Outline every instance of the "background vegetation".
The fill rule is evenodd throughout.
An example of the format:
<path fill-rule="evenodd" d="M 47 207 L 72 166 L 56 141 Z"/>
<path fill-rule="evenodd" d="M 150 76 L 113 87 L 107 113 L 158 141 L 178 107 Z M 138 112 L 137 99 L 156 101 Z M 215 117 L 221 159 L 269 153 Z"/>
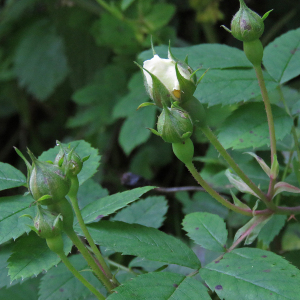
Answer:
<path fill-rule="evenodd" d="M 99 171 L 94 179 L 108 190 L 110 194 L 130 188 L 150 184 L 161 187 L 195 186 L 194 180 L 172 153 L 171 146 L 149 132 L 145 127 L 154 127 L 158 112 L 153 107 L 136 111 L 138 105 L 148 100 L 141 73 L 133 62 L 149 58 L 150 41 L 151 35 L 155 45 L 168 44 L 170 39 L 172 47 L 183 47 L 207 43 L 219 43 L 241 48 L 242 44 L 221 28 L 221 24 L 229 25 L 232 17 L 238 9 L 238 0 L 178 0 L 170 1 L 148 0 L 121 0 L 117 1 L 69 0 L 54 1 L 22 0 L 1 1 L 0 23 L 0 161 L 12 164 L 25 172 L 25 166 L 14 151 L 14 145 L 24 152 L 27 146 L 36 155 L 55 145 L 56 139 L 65 142 L 83 139 L 99 150 L 102 156 Z M 246 222 L 246 217 L 231 213 L 201 191 L 190 193 L 186 192 L 172 193 L 161 192 L 166 194 L 170 206 L 162 230 L 183 239 L 185 234 L 180 227 L 184 214 L 199 211 L 215 213 L 228 221 L 230 235 L 232 239 L 237 228 Z M 265 46 L 280 34 L 300 27 L 299 11 L 300 5 L 298 0 L 280 1 L 253 1 L 245 1 L 249 7 L 261 15 L 271 9 L 275 9 L 266 20 L 262 41 Z M 196 145 L 197 166 L 201 173 L 216 189 L 229 195 L 228 180 L 224 175 L 227 165 L 209 145 L 203 135 L 196 132 L 193 138 Z M 207 105 L 209 125 L 216 130 L 237 105 Z M 285 237 L 285 250 L 296 250 L 287 253 L 286 258 L 299 266 L 300 262 L 296 257 L 300 248 L 300 239 L 292 245 L 288 245 L 288 235 L 294 232 L 290 228 Z M 270 246 L 275 253 L 282 253 L 282 231 Z M 289 82 L 290 91 L 294 91 L 297 99 L 299 95 L 300 82 L 299 77 Z M 246 163 L 253 159 L 237 152 L 235 157 L 238 162 Z M 268 162 L 265 149 L 258 153 Z M 1 191 L 1 195 L 10 195 L 10 191 Z M 201 83 L 196 93 L 201 96 Z M 198 68 L 204 63 L 200 56 Z M 126 258 L 119 257 L 119 261 L 123 263 Z M 226 52 L 220 59 L 226 60 Z M 253 169 L 249 163 L 248 173 Z M 284 153 L 278 158 L 284 160 Z M 135 176 L 126 173 L 131 171 Z"/>

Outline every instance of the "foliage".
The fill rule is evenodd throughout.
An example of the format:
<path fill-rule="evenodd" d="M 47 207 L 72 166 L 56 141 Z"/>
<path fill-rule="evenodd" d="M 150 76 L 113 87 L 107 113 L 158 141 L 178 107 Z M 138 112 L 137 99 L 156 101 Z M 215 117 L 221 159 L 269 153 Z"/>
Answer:
<path fill-rule="evenodd" d="M 227 24 L 238 8 L 238 0 L 226 1 L 226 5 L 219 0 L 199 1 L 80 0 L 66 1 L 7 0 L 1 2 L 0 21 L 0 126 L 0 174 L 0 299 L 28 300 L 83 299 L 214 299 L 298 299 L 300 290 L 299 228 L 300 156 L 299 135 L 300 91 L 300 23 L 297 17 L 300 8 L 297 2 L 282 3 L 269 0 L 262 3 L 251 3 L 260 15 L 275 8 L 265 21 L 265 32 L 261 39 L 264 49 L 262 71 L 273 120 L 266 114 L 267 106 L 256 66 L 251 64 L 242 50 L 242 45 L 218 25 Z M 155 128 L 161 109 L 152 103 L 145 89 L 142 73 L 133 62 L 140 64 L 153 57 L 153 49 L 162 59 L 167 57 L 169 40 L 174 57 L 188 63 L 200 80 L 194 95 L 205 111 L 205 128 L 194 126 L 192 138 L 195 148 L 194 162 L 184 162 L 201 187 L 196 187 L 194 179 L 172 153 L 172 147 L 145 128 Z M 31 194 L 30 183 L 31 165 L 25 177 L 25 164 L 15 153 L 13 146 L 17 146 L 24 154 L 27 146 L 42 161 L 54 162 L 74 184 L 78 178 L 79 191 L 69 190 L 66 204 L 72 203 L 76 217 L 73 222 L 72 212 L 68 210 L 74 235 L 66 225 L 62 234 L 63 250 L 55 253 L 49 249 L 51 241 L 40 238 L 34 231 L 33 220 L 37 206 L 50 198 L 34 200 Z M 83 168 L 76 178 L 70 176 L 68 154 L 72 147 L 83 161 Z M 274 126 L 277 151 L 273 154 L 272 121 Z M 54 161 L 61 146 L 65 155 L 58 161 Z M 65 256 L 79 273 L 71 273 Z M 85 255 L 91 255 L 100 276 Z M 46 205 L 56 214 L 59 205 Z M 95 287 L 96 293 L 86 286 L 85 281 Z M 224 152 L 232 157 L 238 168 L 230 161 Z M 178 103 L 173 102 L 175 109 L 182 109 Z M 211 128 L 217 143 L 206 128 Z M 62 141 L 61 145 L 54 146 L 56 140 Z M 78 211 L 74 202 L 78 197 Z M 90 233 L 90 239 L 81 223 Z M 243 178 L 245 173 L 250 182 Z"/>

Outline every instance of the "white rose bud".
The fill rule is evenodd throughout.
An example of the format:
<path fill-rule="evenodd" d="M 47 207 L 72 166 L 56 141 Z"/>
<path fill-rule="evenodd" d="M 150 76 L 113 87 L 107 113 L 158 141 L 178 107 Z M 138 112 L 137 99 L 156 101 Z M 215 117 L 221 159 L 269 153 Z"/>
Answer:
<path fill-rule="evenodd" d="M 169 46 L 168 59 L 160 58 L 155 52 L 153 48 L 154 57 L 152 59 L 144 61 L 143 67 L 139 66 L 143 71 L 145 79 L 145 86 L 150 97 L 155 103 L 157 105 L 162 108 L 164 105 L 169 106 L 172 102 L 177 101 L 182 104 L 190 100 L 192 97 L 197 85 L 197 78 L 191 67 L 185 62 L 179 60 L 174 57 Z"/>

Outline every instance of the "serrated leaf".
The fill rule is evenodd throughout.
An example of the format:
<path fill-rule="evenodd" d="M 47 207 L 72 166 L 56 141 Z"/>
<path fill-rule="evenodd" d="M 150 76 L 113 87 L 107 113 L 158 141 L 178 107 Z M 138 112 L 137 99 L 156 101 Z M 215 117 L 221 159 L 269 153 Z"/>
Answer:
<path fill-rule="evenodd" d="M 83 167 L 81 171 L 78 175 L 78 179 L 80 185 L 95 174 L 100 164 L 100 159 L 101 157 L 98 152 L 98 149 L 93 148 L 89 143 L 83 140 L 76 140 L 78 141 L 73 141 L 67 144 L 62 143 L 63 146 L 68 146 L 70 143 L 71 147 L 76 147 L 75 150 L 81 158 L 90 155 L 89 159 L 83 163 Z M 58 153 L 60 148 L 57 146 L 55 147 L 43 152 L 37 159 L 44 161 L 49 161 L 47 160 L 53 161 Z"/>
<path fill-rule="evenodd" d="M 142 268 L 146 271 L 148 272 L 152 272 L 162 267 L 164 264 L 163 262 L 159 262 L 148 260 L 144 258 L 139 257 L 135 257 L 135 258 L 131 260 L 129 264 L 129 268 L 137 267 L 141 267 Z"/>
<path fill-rule="evenodd" d="M 25 278 L 37 275 L 43 271 L 49 270 L 52 266 L 56 265 L 61 261 L 57 254 L 51 251 L 46 244 L 46 240 L 41 238 L 34 232 L 30 232 L 28 236 L 24 236 L 17 240 L 13 249 L 13 253 L 10 257 L 8 261 L 9 263 L 8 267 L 11 281 L 20 278 Z M 65 234 L 63 234 L 64 246 L 64 251 L 66 255 L 71 251 L 72 243 Z"/>
<path fill-rule="evenodd" d="M 261 230 L 258 236 L 258 239 L 262 241 L 263 241 L 264 245 L 269 246 L 269 245 L 278 234 L 285 224 L 285 223 L 287 216 L 283 215 L 273 215 L 271 219 L 268 222 Z"/>
<path fill-rule="evenodd" d="M 286 82 L 299 75 L 300 73 L 300 28 L 295 30 L 291 30 L 277 38 L 264 49 L 264 54 L 263 63 L 270 75 L 277 81 L 281 84 Z"/>
<path fill-rule="evenodd" d="M 98 221 L 103 217 L 109 215 L 122 208 L 128 204 L 136 200 L 145 193 L 154 188 L 155 187 L 149 186 L 145 186 L 147 187 L 142 187 L 108 196 L 101 198 L 86 206 L 81 212 L 85 223 L 88 223 Z"/>
<path fill-rule="evenodd" d="M 219 141 L 221 142 L 225 149 L 231 148 L 236 149 L 242 149 L 252 147 L 256 148 L 270 143 L 269 138 L 269 132 L 266 114 L 263 103 L 250 103 L 242 106 L 233 112 L 225 121 L 221 126 L 218 136 Z M 276 138 L 277 140 L 281 140 L 288 134 L 289 134 L 293 124 L 292 120 L 283 109 L 276 106 L 272 106 L 272 110 L 275 128 Z M 239 123 L 239 126 L 235 125 Z"/>
<path fill-rule="evenodd" d="M 199 245 L 206 249 L 212 250 L 218 252 L 224 252 L 228 234 L 224 220 L 218 216 L 213 214 L 207 213 L 196 212 L 187 215 L 183 220 L 182 224 L 185 231 L 187 231 L 187 235 Z"/>
<path fill-rule="evenodd" d="M 244 299 L 272 299 L 277 300 L 292 299 L 299 299 L 300 287 L 299 283 L 300 277 L 300 271 L 295 267 L 281 257 L 271 252 L 253 248 L 234 249 L 232 252 L 224 255 L 224 258 L 219 261 L 213 262 L 207 265 L 200 270 L 200 274 L 211 290 L 216 292 L 221 299 L 239 300 Z"/>
<path fill-rule="evenodd" d="M 107 299 L 112 300 L 151 300 L 165 300 L 169 299 L 176 300 L 189 300 L 193 299 L 202 300 L 207 300 L 211 299 L 208 294 L 207 290 L 201 282 L 190 277 L 186 277 L 182 275 L 168 272 L 160 272 L 158 273 L 152 273 L 141 275 L 123 284 L 115 289 L 116 293 L 111 294 Z"/>
<path fill-rule="evenodd" d="M 104 188 L 99 184 L 97 183 L 91 178 L 86 181 L 80 186 L 77 194 L 78 202 L 80 209 L 97 200 L 106 196 L 108 196 L 108 190 Z"/>
<path fill-rule="evenodd" d="M 122 222 L 101 221 L 101 222 L 88 225 L 88 229 L 96 243 L 108 248 L 112 249 L 125 255 L 133 255 L 145 258 L 151 260 L 180 265 L 196 269 L 200 267 L 200 262 L 192 250 L 185 244 L 178 239 L 154 228 L 147 227 L 137 224 L 129 224 Z"/>
<path fill-rule="evenodd" d="M 26 178 L 24 174 L 20 171 L 9 164 L 0 162 L 0 190 L 3 190 L 21 186 L 26 185 Z"/>
<path fill-rule="evenodd" d="M 17 300 L 38 300 L 38 286 L 40 279 L 41 278 L 32 278 L 21 283 L 22 284 L 17 284 L 13 285 L 8 288 L 1 288 L 0 291 L 0 299 L 6 300 L 10 299 Z"/>
<path fill-rule="evenodd" d="M 200 191 L 202 192 L 197 192 L 193 194 L 192 199 L 190 199 L 188 192 L 177 192 L 176 194 L 176 198 L 181 202 L 183 206 L 182 210 L 184 214 L 188 214 L 194 212 L 203 212 L 212 213 L 217 215 L 223 219 L 228 215 L 229 210 L 207 193 Z"/>
<path fill-rule="evenodd" d="M 151 134 L 147 128 L 151 128 L 155 126 L 155 121 L 156 109 L 153 107 L 146 107 L 148 108 L 136 111 L 136 108 L 132 113 L 125 121 L 122 126 L 119 137 L 119 143 L 126 154 L 129 155 L 134 148 L 142 144 L 148 140 Z"/>
<path fill-rule="evenodd" d="M 35 207 L 30 207 L 30 205 L 34 200 L 30 195 L 26 196 L 20 195 L 5 197 L 0 198 L 0 244 L 1 244 L 11 239 L 15 239 L 21 235 L 26 232 L 28 233 L 31 229 L 26 224 L 32 225 L 32 220 L 26 217 L 21 218 L 22 215 L 27 214 L 31 215 L 33 218 L 35 215 Z"/>
<path fill-rule="evenodd" d="M 207 103 L 209 107 L 218 104 L 225 105 L 230 105 L 255 98 L 261 94 L 255 73 L 253 69 L 224 69 L 220 70 L 217 69 L 213 70 L 209 70 L 199 84 L 194 95 L 201 103 Z M 264 73 L 264 78 L 267 90 L 270 91 L 274 90 L 279 85 L 266 73 Z M 200 77 L 200 72 L 198 72 Z"/>
<path fill-rule="evenodd" d="M 83 299 L 92 294 L 67 268 L 62 262 L 56 268 L 52 268 L 42 277 L 39 290 L 39 300 L 67 300 L 71 299 L 74 300 Z M 87 263 L 81 255 L 74 255 L 68 258 L 73 266 L 80 272 L 83 277 L 95 287 L 103 293 L 103 287 L 97 278 L 89 271 L 83 271 L 89 269 L 89 267 Z"/>
<path fill-rule="evenodd" d="M 151 197 L 147 197 L 146 199 L 142 199 L 134 203 L 118 212 L 115 216 L 110 219 L 113 221 L 122 221 L 131 224 L 135 223 L 149 227 L 157 228 L 161 227 L 165 218 L 164 216 L 167 212 L 168 208 L 167 202 L 164 196 L 153 196 Z"/>
<path fill-rule="evenodd" d="M 7 266 L 8 265 L 7 261 L 9 258 L 12 252 L 12 250 L 13 244 L 11 243 L 0 247 L 0 292 L 2 287 L 10 287 L 10 279 L 8 275 L 8 271 Z"/>
<path fill-rule="evenodd" d="M 300 249 L 300 224 L 298 223 L 292 223 L 294 224 L 289 224 L 284 232 L 282 239 L 282 250 L 287 251 L 297 250 Z"/>
<path fill-rule="evenodd" d="M 221 44 L 202 44 L 188 47 L 182 47 L 178 48 L 172 47 L 172 52 L 174 56 L 183 61 L 188 54 L 188 61 L 190 66 L 195 70 L 201 67 L 205 70 L 208 68 L 212 69 L 241 67 L 252 68 L 251 63 L 247 59 L 244 53 L 240 50 L 236 48 Z M 155 47 L 156 54 L 158 54 L 162 58 L 167 58 L 168 46 L 164 45 L 162 46 Z M 153 57 L 152 49 L 150 49 L 141 53 L 138 58 L 140 62 L 150 59 Z"/>
<path fill-rule="evenodd" d="M 14 59 L 14 71 L 18 78 L 20 86 L 24 87 L 38 99 L 43 100 L 50 96 L 54 90 L 65 78 L 68 72 L 67 60 L 64 53 L 63 39 L 56 34 L 54 25 L 47 19 L 42 19 L 32 24 L 25 33 L 17 47 Z"/>

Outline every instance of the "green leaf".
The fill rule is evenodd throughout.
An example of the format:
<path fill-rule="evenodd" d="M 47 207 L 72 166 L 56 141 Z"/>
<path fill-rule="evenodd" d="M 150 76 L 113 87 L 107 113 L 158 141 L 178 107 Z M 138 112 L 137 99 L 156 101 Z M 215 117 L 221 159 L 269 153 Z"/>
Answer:
<path fill-rule="evenodd" d="M 26 87 L 30 93 L 40 100 L 44 100 L 51 95 L 54 90 L 65 78 L 68 72 L 67 60 L 64 53 L 64 46 L 62 38 L 56 34 L 54 25 L 47 19 L 44 19 L 37 21 L 27 29 L 16 50 L 14 61 L 14 70 L 22 87 Z"/>
<path fill-rule="evenodd" d="M 9 164 L 0 162 L 0 190 L 3 190 L 21 186 L 26 185 L 26 178 L 24 174 L 20 171 Z"/>
<path fill-rule="evenodd" d="M 0 244 L 1 244 L 11 239 L 16 239 L 24 233 L 32 230 L 26 225 L 32 225 L 32 220 L 28 219 L 30 218 L 21 217 L 22 215 L 27 214 L 31 215 L 33 218 L 35 215 L 35 207 L 29 207 L 34 200 L 30 195 L 26 196 L 21 195 L 12 196 L 4 197 L 0 198 Z"/>
<path fill-rule="evenodd" d="M 133 112 L 137 110 L 137 109 L 140 104 L 149 100 L 149 96 L 147 94 L 145 89 L 143 76 L 140 72 L 136 72 L 131 78 L 128 85 L 129 91 L 129 93 L 120 99 L 118 103 L 115 106 L 113 112 L 113 118 L 129 117 Z"/>
<path fill-rule="evenodd" d="M 289 224 L 284 232 L 282 239 L 282 250 L 287 251 L 297 250 L 300 249 L 300 224 L 298 223 L 292 223 L 294 224 Z"/>
<path fill-rule="evenodd" d="M 7 299 L 20 300 L 38 300 L 38 286 L 40 279 L 41 278 L 33 278 L 29 280 L 27 280 L 21 284 L 17 284 L 9 287 L 10 288 L 4 288 L 0 289 L 0 299 L 7 300 Z"/>
<path fill-rule="evenodd" d="M 194 46 L 176 48 L 172 47 L 171 49 L 174 56 L 179 59 L 183 61 L 188 54 L 189 65 L 195 70 L 201 67 L 205 70 L 208 68 L 212 69 L 241 67 L 245 67 L 252 68 L 251 63 L 247 59 L 243 51 L 236 48 L 225 45 L 219 44 L 202 44 Z M 167 58 L 168 46 L 164 45 L 155 47 L 156 53 L 162 58 Z M 150 49 L 141 53 L 138 58 L 140 62 L 151 59 L 153 56 L 152 49 Z M 209 71 L 204 77 L 211 71 L 210 69 Z"/>
<path fill-rule="evenodd" d="M 90 155 L 89 159 L 83 163 L 83 167 L 81 171 L 78 175 L 79 183 L 80 185 L 95 174 L 100 164 L 100 159 L 101 157 L 98 152 L 98 149 L 93 148 L 89 143 L 83 140 L 76 140 L 78 141 L 73 141 L 67 144 L 62 143 L 63 146 L 68 146 L 70 143 L 71 147 L 76 147 L 75 150 L 81 158 L 85 157 Z M 57 146 L 42 153 L 38 158 L 39 160 L 44 161 L 53 161 L 58 153 L 60 148 Z"/>
<path fill-rule="evenodd" d="M 152 9 L 149 14 L 148 14 L 144 17 L 144 21 L 151 31 L 155 31 L 159 29 L 168 24 L 170 20 L 173 16 L 175 12 L 175 5 L 170 4 L 166 3 L 157 3 L 152 6 Z"/>
<path fill-rule="evenodd" d="M 218 136 L 219 141 L 221 142 L 225 149 L 231 148 L 236 149 L 242 149 L 252 147 L 256 148 L 270 143 L 269 138 L 269 132 L 266 114 L 263 103 L 250 103 L 242 106 L 232 113 L 221 126 L 219 135 Z M 292 120 L 283 109 L 276 106 L 272 106 L 273 117 L 274 121 L 276 135 L 276 139 L 279 140 L 283 139 L 288 134 L 289 134 L 293 124 Z"/>
<path fill-rule="evenodd" d="M 185 266 L 195 269 L 200 268 L 200 262 L 192 250 L 185 244 L 178 239 L 154 228 L 147 227 L 137 224 L 129 224 L 117 221 L 113 222 L 107 221 L 101 221 L 101 222 L 88 225 L 88 229 L 96 243 L 109 248 L 126 255 L 133 255 L 155 261 L 157 261 Z"/>
<path fill-rule="evenodd" d="M 176 198 L 182 203 L 183 207 L 183 214 L 187 214 L 195 212 L 205 212 L 214 214 L 224 219 L 228 214 L 229 210 L 221 204 L 206 192 L 195 192 L 192 197 L 192 199 L 190 199 L 188 192 L 177 192 L 176 194 Z"/>
<path fill-rule="evenodd" d="M 246 101 L 256 97 L 261 94 L 255 73 L 253 69 L 224 69 L 220 70 L 209 70 L 200 83 L 194 95 L 201 103 L 206 103 L 210 106 L 219 104 L 226 105 L 234 104 L 242 101 Z M 270 91 L 274 90 L 278 85 L 268 74 L 264 73 L 264 77 L 267 90 Z"/>
<path fill-rule="evenodd" d="M 294 78 L 300 74 L 300 53 L 299 49 L 300 45 L 300 28 L 295 30 L 291 30 L 277 38 L 264 49 L 264 54 L 263 63 L 270 75 L 278 82 L 282 84 Z"/>
<path fill-rule="evenodd" d="M 40 285 L 39 293 L 40 295 L 39 300 L 64 300 L 73 299 L 71 300 L 83 299 L 92 294 L 67 268 L 62 262 L 57 267 L 51 269 L 42 277 Z M 99 290 L 103 293 L 103 288 L 96 277 L 89 271 L 84 271 L 90 268 L 87 263 L 81 255 L 74 255 L 68 258 L 73 266 L 77 269 L 85 279 Z"/>
<path fill-rule="evenodd" d="M 240 201 L 233 193 L 230 189 L 230 191 L 231 195 L 233 199 L 235 206 L 245 209 L 250 209 L 249 206 Z"/>
<path fill-rule="evenodd" d="M 83 183 L 79 188 L 77 196 L 80 209 L 84 208 L 84 207 L 93 202 L 108 195 L 108 193 L 107 189 L 101 187 L 101 185 L 97 183 L 92 179 L 89 179 Z"/>
<path fill-rule="evenodd" d="M 211 299 L 208 294 L 206 289 L 202 283 L 190 277 L 186 277 L 182 275 L 168 272 L 160 272 L 158 273 L 152 273 L 141 275 L 123 284 L 115 289 L 116 293 L 111 294 L 107 299 L 110 300 L 149 300 L 165 300 L 169 299 L 176 300 L 189 300 L 193 299 L 202 300 L 207 300 Z"/>
<path fill-rule="evenodd" d="M 152 272 L 160 268 L 165 264 L 161 262 L 152 261 L 144 258 L 136 257 L 134 259 L 130 261 L 129 266 L 129 268 L 137 267 L 141 267 L 142 268 L 146 271 L 148 272 Z"/>
<path fill-rule="evenodd" d="M 35 276 L 43 271 L 47 271 L 53 266 L 58 264 L 60 260 L 57 254 L 51 251 L 46 244 L 46 240 L 39 237 L 36 233 L 32 231 L 26 236 L 24 236 L 17 240 L 13 249 L 13 253 L 10 257 L 8 261 L 9 274 L 12 281 L 19 278 L 23 279 L 35 275 Z M 71 251 L 72 244 L 70 240 L 63 233 L 64 247 L 64 251 L 66 255 Z"/>
<path fill-rule="evenodd" d="M 273 215 L 271 219 L 268 222 L 261 230 L 258 236 L 258 239 L 262 241 L 263 241 L 264 245 L 269 246 L 269 245 L 278 234 L 285 224 L 285 223 L 287 216 L 283 215 Z"/>
<path fill-rule="evenodd" d="M 86 223 L 94 222 L 99 220 L 103 217 L 109 215 L 122 208 L 128 204 L 136 200 L 145 193 L 154 188 L 155 187 L 149 186 L 145 186 L 147 187 L 142 187 L 108 196 L 101 198 L 86 206 L 81 212 L 85 222 Z"/>
<path fill-rule="evenodd" d="M 151 134 L 151 132 L 146 128 L 151 128 L 155 126 L 155 121 L 156 109 L 153 107 L 149 107 L 135 111 L 126 119 L 122 126 L 121 131 L 119 137 L 119 142 L 122 148 L 128 156 L 134 148 L 142 144 L 148 140 Z"/>
<path fill-rule="evenodd" d="M 300 278 L 300 274 L 299 270 L 281 257 L 271 252 L 253 248 L 234 249 L 231 253 L 225 254 L 223 259 L 210 263 L 200 270 L 200 274 L 211 290 L 216 292 L 221 299 L 239 300 L 242 299 L 272 299 L 276 300 L 291 299 L 299 299 L 300 287 L 299 282 Z"/>
<path fill-rule="evenodd" d="M 142 199 L 134 203 L 118 212 L 115 216 L 110 219 L 113 221 L 122 221 L 131 224 L 135 223 L 149 227 L 157 228 L 161 227 L 165 218 L 165 215 L 168 209 L 168 205 L 166 200 L 164 196 L 153 196 L 151 197 L 147 197 L 146 199 Z"/>
<path fill-rule="evenodd" d="M 228 234 L 224 220 L 218 216 L 213 214 L 207 213 L 196 212 L 188 215 L 184 218 L 182 223 L 184 231 L 187 231 L 187 235 L 199 245 L 206 249 L 212 250 L 218 252 L 224 252 Z"/>
<path fill-rule="evenodd" d="M 7 267 L 8 263 L 7 261 L 9 258 L 12 252 L 13 243 L 11 243 L 1 246 L 0 257 L 0 296 L 1 294 L 1 288 L 5 287 L 10 287 L 10 279 L 8 275 L 8 271 Z M 14 281 L 17 282 L 19 281 Z"/>

